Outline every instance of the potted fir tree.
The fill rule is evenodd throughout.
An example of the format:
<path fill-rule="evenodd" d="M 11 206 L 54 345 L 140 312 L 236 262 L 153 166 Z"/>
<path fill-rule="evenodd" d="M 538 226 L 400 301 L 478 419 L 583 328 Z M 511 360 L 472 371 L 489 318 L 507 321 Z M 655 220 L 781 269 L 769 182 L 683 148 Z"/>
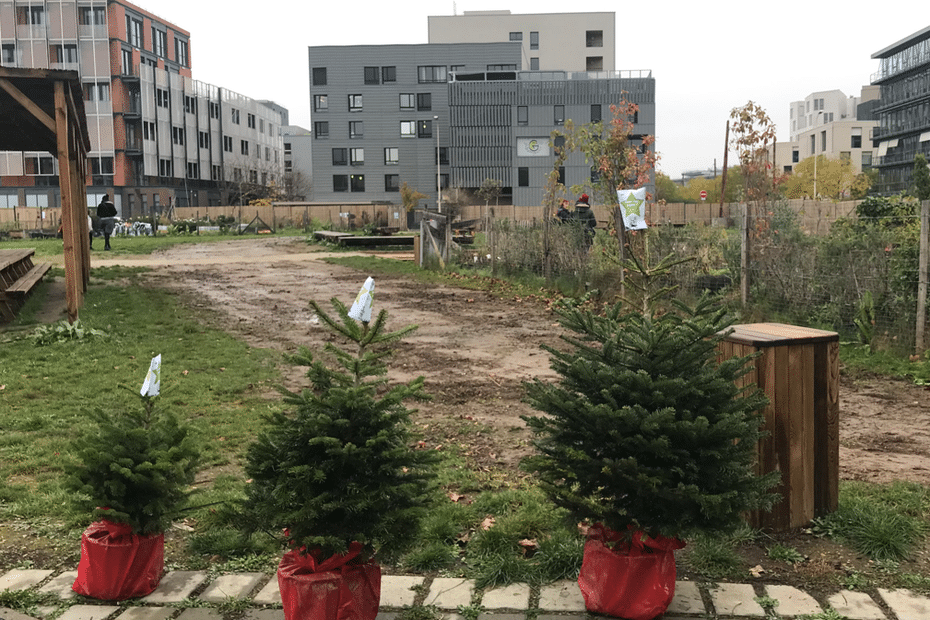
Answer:
<path fill-rule="evenodd" d="M 286 620 L 372 620 L 377 615 L 380 597 L 380 569 L 374 559 L 398 550 L 416 534 L 416 525 L 426 505 L 432 484 L 434 453 L 416 448 L 409 430 L 409 413 L 403 401 L 426 398 L 421 377 L 408 383 L 387 387 L 385 357 L 391 353 L 389 347 L 416 328 L 412 325 L 394 332 L 385 331 L 387 312 L 382 310 L 374 321 L 352 319 L 344 304 L 333 298 L 334 318 L 313 301 L 311 306 L 325 325 L 349 344 L 344 348 L 332 341 L 326 344 L 327 361 L 316 360 L 306 348 L 294 360 L 308 367 L 311 388 L 300 393 L 283 392 L 292 412 L 271 414 L 268 427 L 248 449 L 246 472 L 251 479 L 243 513 L 249 528 L 284 533 L 288 548 L 277 572 Z"/>
<path fill-rule="evenodd" d="M 95 425 L 74 442 L 78 462 L 68 468 L 68 486 L 75 491 L 74 501 L 92 513 L 93 522 L 83 534 L 77 578 L 71 588 L 80 594 L 103 600 L 120 600 L 147 595 L 156 588 L 164 571 L 164 533 L 186 497 L 199 460 L 199 445 L 189 427 L 169 411 L 156 408 L 156 396 L 147 393 L 141 396 L 141 406 L 137 409 L 115 412 L 97 411 L 93 416 Z"/>
<path fill-rule="evenodd" d="M 777 474 L 759 477 L 754 469 L 765 395 L 737 387 L 738 379 L 749 370 L 746 357 L 718 361 L 716 347 L 728 324 L 725 313 L 704 298 L 693 308 L 674 303 L 674 311 L 657 312 L 655 298 L 644 293 L 641 303 L 620 302 L 600 314 L 568 303 L 559 309 L 560 323 L 571 331 L 564 349 L 545 347 L 560 378 L 554 383 L 535 380 L 526 384 L 529 404 L 546 415 L 525 417 L 534 434 L 537 453 L 526 460 L 525 465 L 540 476 L 543 486 L 557 504 L 568 509 L 573 517 L 590 525 L 579 583 L 589 611 L 635 620 L 648 620 L 663 613 L 674 596 L 675 552 L 689 535 L 702 531 L 721 531 L 737 526 L 746 510 L 769 507 L 775 498 L 767 491 L 777 480 Z M 635 259 L 630 263 L 648 283 L 657 273 L 643 269 Z"/>

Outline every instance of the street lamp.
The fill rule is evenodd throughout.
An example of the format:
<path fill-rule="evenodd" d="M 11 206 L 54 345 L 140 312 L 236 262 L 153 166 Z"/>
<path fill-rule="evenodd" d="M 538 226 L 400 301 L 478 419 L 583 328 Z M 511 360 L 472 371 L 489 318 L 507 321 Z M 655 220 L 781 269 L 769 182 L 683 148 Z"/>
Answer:
<path fill-rule="evenodd" d="M 439 133 L 438 115 L 434 115 L 433 118 L 435 127 L 434 128 L 436 135 L 436 149 L 437 171 L 437 210 L 441 215 L 441 183 L 440 160 Z"/>

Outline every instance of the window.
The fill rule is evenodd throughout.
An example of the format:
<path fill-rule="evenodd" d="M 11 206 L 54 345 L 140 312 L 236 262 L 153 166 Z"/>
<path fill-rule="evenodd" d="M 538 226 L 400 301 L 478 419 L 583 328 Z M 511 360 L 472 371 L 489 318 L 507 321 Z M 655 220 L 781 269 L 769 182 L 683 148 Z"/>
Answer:
<path fill-rule="evenodd" d="M 246 140 L 240 140 L 240 154 L 248 156 L 250 151 L 249 148 L 249 142 Z"/>
<path fill-rule="evenodd" d="M 348 149 L 344 148 L 332 148 L 332 165 L 337 166 L 343 166 L 348 164 Z"/>
<path fill-rule="evenodd" d="M 799 151 L 797 150 L 793 150 L 792 153 L 792 163 L 798 163 L 799 161 Z"/>
<path fill-rule="evenodd" d="M 289 142 L 284 142 L 284 154 L 288 156 L 292 154 L 292 144 Z"/>
<path fill-rule="evenodd" d="M 97 83 L 92 82 L 83 84 L 84 94 L 84 99 L 89 102 L 106 101 L 110 101 L 110 84 L 102 82 Z M 165 98 L 167 98 L 167 91 L 161 91 L 165 93 Z"/>
<path fill-rule="evenodd" d="M 420 111 L 431 111 L 431 93 L 418 93 L 417 96 L 417 109 Z"/>
<path fill-rule="evenodd" d="M 160 107 L 169 108 L 169 98 L 168 91 L 160 88 L 156 88 L 155 92 L 156 98 L 156 105 Z"/>
<path fill-rule="evenodd" d="M 419 138 L 432 138 L 432 120 L 425 120 L 423 121 L 419 121 L 418 126 L 418 132 L 417 134 Z"/>
<path fill-rule="evenodd" d="M 77 44 L 66 44 L 62 45 L 56 44 L 50 46 L 50 62 L 62 64 L 65 63 L 78 63 L 77 52 Z"/>
<path fill-rule="evenodd" d="M 385 182 L 384 188 L 386 192 L 399 192 L 400 188 L 399 175 L 395 174 L 387 174 L 384 176 Z"/>
<path fill-rule="evenodd" d="M 447 80 L 447 68 L 444 66 L 418 66 L 418 83 L 445 83 Z"/>
<path fill-rule="evenodd" d="M 256 119 L 255 115 L 251 113 L 247 113 L 247 124 L 248 128 L 255 129 L 256 127 Z"/>
<path fill-rule="evenodd" d="M 348 97 L 348 108 L 349 112 L 358 112 L 363 110 L 363 96 L 360 94 L 349 94 Z"/>
<path fill-rule="evenodd" d="M 196 162 L 187 162 L 187 178 L 195 179 L 199 178 L 199 164 Z"/>
<path fill-rule="evenodd" d="M 181 127 L 172 128 L 173 143 L 177 145 L 184 145 L 185 141 L 185 136 L 186 132 L 185 128 Z"/>
<path fill-rule="evenodd" d="M 134 47 L 139 48 L 143 47 L 143 38 L 142 33 L 143 23 L 140 18 L 139 20 L 127 15 L 127 37 L 130 44 Z"/>
<path fill-rule="evenodd" d="M 396 82 L 396 66 L 387 66 L 381 68 L 382 79 L 382 83 L 392 83 Z"/>
<path fill-rule="evenodd" d="M 79 24 L 84 26 L 105 25 L 106 23 L 106 11 L 104 7 L 80 7 L 78 16 L 79 20 Z"/>
<path fill-rule="evenodd" d="M 515 64 L 491 64 L 486 66 L 487 71 L 495 72 L 512 71 L 516 71 L 517 68 Z"/>
<path fill-rule="evenodd" d="M 259 118 L 259 125 L 258 129 L 260 133 L 264 133 L 265 127 L 265 123 L 264 119 Z"/>
<path fill-rule="evenodd" d="M 528 125 L 528 106 L 517 106 L 517 124 L 523 126 Z"/>
<path fill-rule="evenodd" d="M 400 109 L 414 109 L 415 105 L 415 94 L 405 94 L 401 93 L 399 97 L 401 102 L 399 103 Z"/>
<path fill-rule="evenodd" d="M 181 66 L 189 66 L 188 55 L 188 41 L 175 37 L 175 59 Z"/>
<path fill-rule="evenodd" d="M 153 51 L 158 57 L 165 58 L 167 57 L 167 33 L 154 27 L 152 29 Z"/>
<path fill-rule="evenodd" d="M 602 121 L 602 108 L 600 104 L 592 104 L 590 107 L 590 117 L 591 122 L 598 122 Z"/>
<path fill-rule="evenodd" d="M 826 151 L 827 147 L 827 132 L 822 130 L 821 135 L 821 151 Z"/>
<path fill-rule="evenodd" d="M 198 141 L 199 147 L 202 149 L 210 149 L 210 137 L 209 133 L 204 131 L 200 131 Z"/>
<path fill-rule="evenodd" d="M 44 24 L 44 6 L 22 6 L 17 8 L 17 25 L 27 25 L 40 26 Z"/>
<path fill-rule="evenodd" d="M 539 70 L 539 58 L 537 57 L 531 57 L 530 60 L 530 70 L 537 71 Z"/>
<path fill-rule="evenodd" d="M 197 110 L 197 99 L 194 97 L 185 95 L 184 99 L 185 101 L 185 109 L 186 113 L 192 114 L 196 114 Z"/>
<path fill-rule="evenodd" d="M 593 30 L 591 31 L 586 31 L 586 47 L 603 47 L 603 30 Z"/>
<path fill-rule="evenodd" d="M 565 120 L 565 116 L 564 105 L 554 105 L 554 125 L 563 125 Z"/>
<path fill-rule="evenodd" d="M 399 164 L 399 149 L 396 147 L 385 147 L 384 150 L 384 161 L 385 165 L 395 165 Z"/>
<path fill-rule="evenodd" d="M 449 165 L 448 151 L 448 147 L 439 147 L 438 152 L 438 159 L 439 157 L 438 163 L 441 165 Z M 434 154 L 434 162 L 435 160 L 435 152 Z"/>
<path fill-rule="evenodd" d="M 211 181 L 222 181 L 221 171 L 221 167 L 218 165 L 211 165 Z"/>
<path fill-rule="evenodd" d="M 271 151 L 270 147 L 265 146 L 267 147 L 264 147 L 264 157 L 265 161 L 270 161 L 271 159 L 271 154 L 270 156 Z"/>
<path fill-rule="evenodd" d="M 146 140 L 150 140 L 155 141 L 157 137 L 156 126 L 154 122 L 143 121 L 143 138 Z"/>
<path fill-rule="evenodd" d="M 530 31 L 530 50 L 539 50 L 539 32 L 535 31 Z"/>
<path fill-rule="evenodd" d="M 350 191 L 355 192 L 365 192 L 365 179 L 364 175 L 350 175 Z"/>
<path fill-rule="evenodd" d="M 466 69 L 466 65 L 452 65 L 450 68 L 450 72 L 464 72 Z"/>
<path fill-rule="evenodd" d="M 791 165 L 785 165 L 783 168 L 783 172 L 787 174 L 789 174 L 792 172 L 793 168 Z"/>
<path fill-rule="evenodd" d="M 529 167 L 518 167 L 518 187 L 529 187 Z"/>
<path fill-rule="evenodd" d="M 348 192 L 348 175 L 333 175 L 333 192 Z"/>
<path fill-rule="evenodd" d="M 216 119 L 220 119 L 220 107 L 219 103 L 215 102 L 209 102 L 209 107 L 210 117 Z"/>
<path fill-rule="evenodd" d="M 364 129 L 362 121 L 350 121 L 349 124 L 349 139 L 359 139 L 364 137 Z"/>
<path fill-rule="evenodd" d="M 327 69 L 324 67 L 317 67 L 312 69 L 312 84 L 315 86 L 322 86 L 327 85 Z"/>
<path fill-rule="evenodd" d="M 509 40 L 512 41 L 521 41 L 523 40 L 523 36 L 522 32 L 510 32 L 509 35 Z"/>
<path fill-rule="evenodd" d="M 586 57 L 586 71 L 603 71 L 603 56 L 597 56 L 595 57 Z"/>
<path fill-rule="evenodd" d="M 233 124 L 240 124 L 240 112 L 239 110 L 235 108 L 231 108 L 231 119 Z"/>
<path fill-rule="evenodd" d="M 364 67 L 364 84 L 379 84 L 379 67 Z"/>
<path fill-rule="evenodd" d="M 872 168 L 872 152 L 868 150 L 862 151 L 862 170 L 865 171 Z"/>
<path fill-rule="evenodd" d="M 329 123 L 325 121 L 315 121 L 314 124 L 314 136 L 318 139 L 325 138 L 329 138 Z"/>
<path fill-rule="evenodd" d="M 314 95 L 313 102 L 314 100 L 314 111 L 319 112 L 328 110 L 328 96 L 324 94 L 322 95 Z"/>
<path fill-rule="evenodd" d="M 814 154 L 816 151 L 815 147 L 816 143 L 816 137 L 813 133 L 810 137 L 810 146 L 811 154 Z"/>
<path fill-rule="evenodd" d="M 851 152 L 849 151 L 841 151 L 840 154 L 840 159 L 846 161 L 851 161 Z"/>
<path fill-rule="evenodd" d="M 350 151 L 350 165 L 359 166 L 364 164 L 364 148 L 351 148 Z"/>
<path fill-rule="evenodd" d="M 233 138 L 230 136 L 223 136 L 223 150 L 226 152 L 233 153 Z"/>
<path fill-rule="evenodd" d="M 558 169 L 558 183 L 562 185 L 565 185 L 565 167 L 561 165 Z"/>
<path fill-rule="evenodd" d="M 861 128 L 857 128 L 853 127 L 855 128 L 851 128 L 851 148 L 862 148 L 862 143 Z"/>
<path fill-rule="evenodd" d="M 163 177 L 167 177 L 172 176 L 172 163 L 170 159 L 159 159 L 159 175 Z"/>
<path fill-rule="evenodd" d="M 412 137 L 416 135 L 416 123 L 413 121 L 400 121 L 400 133 L 401 137 Z"/>
<path fill-rule="evenodd" d="M 439 175 L 440 177 L 440 185 L 441 189 L 447 189 L 449 186 L 449 176 L 447 173 L 443 173 Z"/>
<path fill-rule="evenodd" d="M 16 48 L 15 44 L 8 43 L 2 45 L 2 57 L 0 57 L 0 61 L 5 65 L 12 65 L 16 63 Z"/>
<path fill-rule="evenodd" d="M 250 183 L 255 184 L 259 183 L 258 182 L 258 174 L 257 170 L 250 170 L 249 173 L 249 177 Z"/>

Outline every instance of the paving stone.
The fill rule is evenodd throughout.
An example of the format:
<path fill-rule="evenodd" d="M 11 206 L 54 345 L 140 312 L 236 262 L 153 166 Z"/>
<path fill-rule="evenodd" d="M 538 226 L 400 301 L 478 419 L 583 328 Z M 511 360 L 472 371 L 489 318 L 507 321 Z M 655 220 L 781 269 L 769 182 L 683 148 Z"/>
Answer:
<path fill-rule="evenodd" d="M 0 590 L 24 590 L 35 586 L 51 575 L 54 571 L 48 570 L 24 569 L 13 569 L 0 577 Z"/>
<path fill-rule="evenodd" d="M 748 584 L 719 584 L 714 588 L 709 590 L 710 595 L 717 614 L 721 616 L 734 616 L 763 617 L 767 614 L 755 599 L 756 595 L 752 585 Z"/>
<path fill-rule="evenodd" d="M 577 582 L 565 580 L 556 582 L 542 587 L 540 591 L 539 609 L 544 611 L 567 612 L 584 612 L 586 609 L 584 600 Z"/>
<path fill-rule="evenodd" d="M 424 577 L 416 576 L 394 576 L 384 575 L 381 580 L 380 601 L 380 607 L 397 608 L 413 605 L 417 593 L 410 588 L 420 585 L 425 581 Z"/>
<path fill-rule="evenodd" d="M 207 574 L 201 571 L 172 571 L 163 576 L 157 588 L 152 593 L 141 599 L 144 603 L 153 603 L 157 604 L 177 602 L 181 602 L 190 596 L 192 592 L 206 580 Z"/>
<path fill-rule="evenodd" d="M 276 574 L 273 574 L 269 580 L 253 598 L 253 603 L 264 605 L 278 605 L 282 604 L 282 598 L 280 592 L 278 579 Z"/>
<path fill-rule="evenodd" d="M 705 606 L 697 583 L 688 581 L 676 581 L 674 597 L 666 613 L 675 614 L 690 614 L 697 615 L 706 613 Z"/>
<path fill-rule="evenodd" d="M 117 620 L 167 620 L 175 613 L 176 609 L 168 607 L 129 607 L 121 614 L 117 616 Z"/>
<path fill-rule="evenodd" d="M 118 606 L 102 605 L 76 605 L 67 609 L 59 616 L 57 620 L 102 620 L 115 613 L 120 609 Z"/>
<path fill-rule="evenodd" d="M 798 589 L 792 586 L 780 585 L 769 585 L 765 587 L 766 595 L 778 601 L 774 611 L 779 616 L 791 616 L 812 615 L 821 613 L 823 610 L 814 598 Z"/>
<path fill-rule="evenodd" d="M 52 594 L 63 600 L 69 600 L 78 594 L 71 588 L 77 577 L 77 570 L 73 571 L 66 571 L 56 576 L 51 580 L 39 589 L 40 592 Z"/>
<path fill-rule="evenodd" d="M 221 603 L 230 598 L 243 598 L 249 595 L 262 581 L 266 576 L 262 573 L 253 572 L 222 575 L 216 578 L 204 591 L 199 597 L 202 600 L 215 603 Z"/>
<path fill-rule="evenodd" d="M 515 583 L 506 586 L 489 590 L 484 592 L 481 604 L 484 608 L 491 609 L 514 609 L 525 610 L 529 607 L 530 588 L 528 584 L 522 583 Z"/>
<path fill-rule="evenodd" d="M 35 620 L 35 619 L 27 615 L 20 612 L 9 609 L 4 607 L 0 607 L 0 620 Z"/>
<path fill-rule="evenodd" d="M 433 605 L 441 609 L 454 610 L 460 606 L 470 606 L 475 583 L 471 580 L 459 578 L 434 578 L 425 601 L 425 605 Z"/>
<path fill-rule="evenodd" d="M 189 608 L 182 611 L 176 620 L 222 620 L 223 618 L 222 613 L 216 609 L 208 608 Z"/>
<path fill-rule="evenodd" d="M 392 611 L 384 612 L 380 612 L 376 616 L 375 620 L 395 620 L 400 614 L 400 612 Z"/>
<path fill-rule="evenodd" d="M 889 590 L 878 588 L 879 595 L 894 613 L 898 620 L 927 620 L 930 616 L 930 599 L 912 592 L 904 589 Z"/>
<path fill-rule="evenodd" d="M 526 613 L 505 613 L 483 612 L 478 615 L 478 620 L 526 620 Z M 559 620 L 567 620 L 566 616 L 562 616 Z"/>
<path fill-rule="evenodd" d="M 880 606 L 866 593 L 848 590 L 844 590 L 829 597 L 827 603 L 842 616 L 851 620 L 885 620 L 887 616 Z"/>
<path fill-rule="evenodd" d="M 245 615 L 245 620 L 284 620 L 284 614 L 283 609 L 249 609 Z"/>

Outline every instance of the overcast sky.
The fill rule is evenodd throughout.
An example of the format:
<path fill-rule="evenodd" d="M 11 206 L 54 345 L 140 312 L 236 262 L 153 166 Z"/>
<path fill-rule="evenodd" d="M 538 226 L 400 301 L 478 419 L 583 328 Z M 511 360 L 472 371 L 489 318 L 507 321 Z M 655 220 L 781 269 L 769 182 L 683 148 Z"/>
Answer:
<path fill-rule="evenodd" d="M 780 141 L 789 139 L 789 104 L 814 92 L 838 89 L 848 96 L 857 96 L 879 67 L 870 55 L 930 25 L 930 10 L 920 3 L 892 0 L 864 3 L 829 0 L 785 0 L 781 2 L 657 0 L 623 3 L 613 0 L 590 0 L 575 3 L 549 0 L 404 0 L 397 2 L 378 0 L 333 1 L 257 0 L 240 3 L 223 0 L 133 0 L 139 6 L 190 32 L 193 78 L 257 99 L 272 99 L 290 110 L 290 123 L 310 128 L 307 46 L 320 45 L 428 43 L 427 17 L 476 10 L 509 10 L 513 13 L 616 12 L 617 46 L 616 68 L 626 70 L 651 69 L 656 80 L 656 133 L 660 170 L 675 179 L 684 171 L 722 167 L 725 126 L 730 110 L 752 100 L 761 105 L 776 124 Z"/>

